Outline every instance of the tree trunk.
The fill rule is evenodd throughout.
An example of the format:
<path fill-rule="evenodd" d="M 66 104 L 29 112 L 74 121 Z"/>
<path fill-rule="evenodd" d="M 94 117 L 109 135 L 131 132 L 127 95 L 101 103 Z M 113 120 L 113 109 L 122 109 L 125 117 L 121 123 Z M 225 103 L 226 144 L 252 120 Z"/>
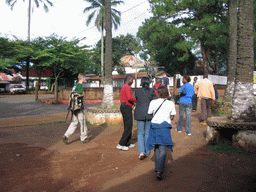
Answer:
<path fill-rule="evenodd" d="M 30 27 L 31 11 L 31 0 L 29 0 L 28 11 L 28 37 L 27 42 L 28 40 L 28 44 L 30 47 Z M 30 56 L 28 56 L 26 62 L 26 91 L 30 90 L 29 89 L 29 70 Z"/>
<path fill-rule="evenodd" d="M 106 47 L 105 66 L 105 81 L 103 97 L 102 108 L 110 108 L 114 105 L 113 92 L 112 73 L 112 31 L 111 12 L 111 0 L 105 0 L 105 6 L 106 10 L 105 11 L 106 31 Z"/>
<path fill-rule="evenodd" d="M 255 119 L 255 103 L 253 91 L 253 80 L 254 62 L 253 31 L 254 27 L 253 12 L 253 0 L 240 0 L 239 10 L 238 15 L 238 39 L 237 60 L 237 64 L 236 75 L 234 96 L 232 102 L 232 119 L 235 121 L 243 121 L 241 122 L 254 121 Z"/>
<path fill-rule="evenodd" d="M 209 67 L 208 63 L 209 59 L 209 54 L 210 50 L 207 45 L 206 47 L 205 44 L 201 42 L 201 49 L 203 58 L 204 70 L 204 75 L 207 76 L 208 76 L 209 72 Z"/>
<path fill-rule="evenodd" d="M 230 22 L 229 31 L 229 46 L 228 65 L 227 85 L 225 92 L 224 98 L 228 100 L 232 100 L 234 93 L 235 80 L 235 76 L 237 61 L 237 0 L 230 0 L 229 3 L 229 18 Z"/>
<path fill-rule="evenodd" d="M 58 77 L 57 79 L 56 77 L 55 81 L 54 85 L 55 83 L 54 96 L 55 100 L 55 104 L 58 104 Z"/>
<path fill-rule="evenodd" d="M 105 85 L 104 84 L 105 80 L 104 79 L 104 30 L 103 25 L 102 23 L 101 32 L 101 84 Z"/>

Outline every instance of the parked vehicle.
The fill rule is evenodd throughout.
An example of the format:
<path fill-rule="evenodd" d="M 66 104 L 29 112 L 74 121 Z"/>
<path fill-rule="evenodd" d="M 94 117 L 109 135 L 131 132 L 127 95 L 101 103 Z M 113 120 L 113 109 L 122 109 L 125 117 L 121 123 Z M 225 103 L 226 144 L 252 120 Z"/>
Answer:
<path fill-rule="evenodd" d="M 12 84 L 11 86 L 10 84 L 10 89 L 9 90 L 11 94 L 21 93 L 25 93 L 26 92 L 26 88 L 19 84 Z"/>

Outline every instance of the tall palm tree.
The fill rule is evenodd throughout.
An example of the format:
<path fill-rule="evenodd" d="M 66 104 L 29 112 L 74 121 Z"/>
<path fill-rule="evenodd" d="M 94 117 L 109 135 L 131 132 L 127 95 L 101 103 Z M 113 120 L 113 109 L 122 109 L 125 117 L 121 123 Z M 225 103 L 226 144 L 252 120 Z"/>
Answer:
<path fill-rule="evenodd" d="M 254 15 L 253 8 L 253 0 L 240 0 L 238 15 L 238 33 L 237 64 L 236 73 L 235 88 L 232 107 L 232 116 L 231 114 L 232 120 L 245 122 L 246 121 L 255 121 L 255 103 L 253 91 L 253 82 L 254 60 L 254 49 L 253 42 L 254 44 L 253 37 L 254 24 L 253 15 Z"/>
<path fill-rule="evenodd" d="M 45 12 L 48 12 L 49 10 L 47 5 L 53 6 L 53 3 L 51 1 L 47 0 L 34 0 L 34 2 L 37 8 L 39 8 L 40 3 L 42 3 L 44 7 Z M 28 0 L 28 36 L 27 40 L 29 44 L 30 42 L 30 30 L 31 14 L 31 4 L 32 4 L 31 0 Z M 29 58 L 27 58 L 26 65 L 26 88 L 28 91 L 29 85 Z M 6 2 L 11 8 L 12 11 L 14 7 L 17 2 L 17 0 L 6 0 Z M 25 0 L 22 1 L 25 2 Z"/>
<path fill-rule="evenodd" d="M 228 65 L 228 69 L 227 86 L 225 92 L 224 98 L 228 100 L 232 100 L 233 94 L 234 94 L 235 76 L 237 60 L 237 0 L 229 0 L 229 23 L 230 21 L 229 30 L 229 48 Z"/>
<path fill-rule="evenodd" d="M 106 71 L 106 76 L 105 80 L 106 80 L 104 87 L 103 100 L 102 104 L 102 108 L 111 108 L 111 105 L 112 107 L 114 103 L 113 94 L 112 73 L 112 35 L 111 8 L 111 0 L 105 0 L 106 10 L 105 14 L 106 22 L 106 59 L 105 57 L 106 63 L 106 67 L 105 65 Z"/>
<path fill-rule="evenodd" d="M 102 81 L 103 83 L 104 75 L 104 43 L 103 36 L 104 38 L 105 19 L 104 21 L 106 7 L 105 4 L 105 0 L 83 0 L 91 4 L 90 6 L 85 8 L 83 12 L 84 13 L 89 12 L 87 11 L 92 11 L 92 13 L 90 13 L 86 22 L 87 27 L 91 22 L 96 14 L 95 25 L 97 28 L 101 33 L 101 71 Z M 111 8 L 111 19 L 115 29 L 117 29 L 120 24 L 120 20 L 121 12 L 118 11 L 118 10 Z M 123 1 L 115 0 L 111 0 L 111 6 L 116 6 L 122 3 L 124 3 Z"/>

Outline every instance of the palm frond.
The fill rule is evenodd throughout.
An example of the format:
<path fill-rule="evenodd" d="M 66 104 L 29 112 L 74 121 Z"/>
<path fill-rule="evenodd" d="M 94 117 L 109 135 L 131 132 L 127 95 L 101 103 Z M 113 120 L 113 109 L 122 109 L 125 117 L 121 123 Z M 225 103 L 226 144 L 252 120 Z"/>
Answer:
<path fill-rule="evenodd" d="M 86 22 L 87 27 L 90 23 L 95 14 L 96 11 L 93 11 L 91 14 L 90 13 Z"/>

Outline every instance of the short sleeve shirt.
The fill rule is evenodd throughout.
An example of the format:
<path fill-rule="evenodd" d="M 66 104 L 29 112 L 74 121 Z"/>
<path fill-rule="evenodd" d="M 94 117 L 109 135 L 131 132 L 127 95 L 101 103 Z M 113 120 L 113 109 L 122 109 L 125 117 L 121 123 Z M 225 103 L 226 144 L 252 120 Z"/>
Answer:
<path fill-rule="evenodd" d="M 182 86 L 179 91 L 179 93 L 183 93 L 182 92 L 185 88 L 186 94 L 185 96 L 181 96 L 180 99 L 180 103 L 192 103 L 192 98 L 194 94 L 194 89 L 193 85 L 189 84 L 190 83 L 186 83 L 183 85 Z"/>
<path fill-rule="evenodd" d="M 162 123 L 165 121 L 171 124 L 171 121 L 170 116 L 172 115 L 176 115 L 176 113 L 175 106 L 173 102 L 169 100 L 166 100 L 159 109 L 151 121 L 153 123 L 161 124 Z M 149 105 L 148 114 L 154 114 L 155 112 L 164 100 L 165 99 L 159 98 L 158 99 L 152 100 Z"/>

